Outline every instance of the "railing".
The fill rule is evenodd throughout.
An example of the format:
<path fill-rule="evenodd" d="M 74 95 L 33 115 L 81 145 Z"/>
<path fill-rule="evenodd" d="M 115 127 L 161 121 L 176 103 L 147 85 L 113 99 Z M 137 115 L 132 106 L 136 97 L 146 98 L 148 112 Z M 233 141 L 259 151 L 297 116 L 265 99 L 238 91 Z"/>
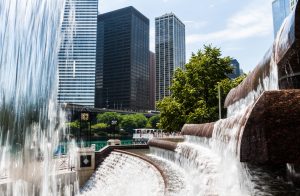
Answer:
<path fill-rule="evenodd" d="M 71 170 L 75 167 L 74 166 L 70 164 L 70 160 L 69 156 L 59 156 L 61 157 L 56 157 L 55 156 L 54 161 L 56 165 L 58 170 Z M 5 179 L 8 178 L 8 171 L 5 169 L 1 169 L 0 172 L 0 181 Z"/>
<path fill-rule="evenodd" d="M 56 161 L 55 159 L 58 170 L 65 170 L 69 168 L 69 160 L 67 156 L 62 156 L 64 157 L 58 157 Z"/>
<path fill-rule="evenodd" d="M 65 156 L 61 156 L 57 157 L 54 158 L 55 162 L 56 165 L 58 170 L 72 170 L 74 167 L 75 166 L 71 164 L 70 157 L 66 155 Z"/>

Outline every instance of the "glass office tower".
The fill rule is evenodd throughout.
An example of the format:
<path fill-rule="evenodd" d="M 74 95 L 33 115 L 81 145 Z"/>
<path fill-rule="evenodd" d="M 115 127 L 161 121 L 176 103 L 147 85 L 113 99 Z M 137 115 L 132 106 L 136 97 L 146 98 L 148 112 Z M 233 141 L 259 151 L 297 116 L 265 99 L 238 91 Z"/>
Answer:
<path fill-rule="evenodd" d="M 150 83 L 150 109 L 153 110 L 155 109 L 155 87 L 156 79 L 155 81 L 156 76 L 155 71 L 156 73 L 156 67 L 155 63 L 156 63 L 155 57 L 155 53 L 154 53 L 150 51 L 150 81 L 149 79 Z"/>
<path fill-rule="evenodd" d="M 232 79 L 234 79 L 240 76 L 241 75 L 240 70 L 240 66 L 239 62 L 235 59 L 232 59 L 231 64 L 231 65 L 233 68 L 233 72 L 230 74 L 228 74 L 228 77 Z"/>
<path fill-rule="evenodd" d="M 58 76 L 59 80 L 58 89 L 58 103 L 71 103 L 94 107 L 95 91 L 95 77 L 96 55 L 97 24 L 98 4 L 98 0 L 66 0 L 65 13 L 62 26 L 63 36 L 59 53 Z"/>
<path fill-rule="evenodd" d="M 174 72 L 178 67 L 183 68 L 186 60 L 185 57 L 185 25 L 172 13 L 166 14 L 160 17 L 155 18 L 155 42 L 156 64 L 156 101 L 163 99 L 166 96 L 170 96 L 171 92 L 170 92 L 169 88 L 171 84 L 172 78 Z"/>
<path fill-rule="evenodd" d="M 99 108 L 140 111 L 149 109 L 150 86 L 149 79 L 149 19 L 147 18 L 133 7 L 132 6 L 102 14 L 98 16 L 98 33 L 97 56 L 96 81 L 96 92 L 95 105 Z"/>

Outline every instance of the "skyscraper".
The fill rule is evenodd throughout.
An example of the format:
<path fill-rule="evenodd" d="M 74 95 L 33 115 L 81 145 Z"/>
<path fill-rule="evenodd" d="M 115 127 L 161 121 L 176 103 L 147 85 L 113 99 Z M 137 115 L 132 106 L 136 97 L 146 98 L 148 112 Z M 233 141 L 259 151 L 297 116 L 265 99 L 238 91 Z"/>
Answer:
<path fill-rule="evenodd" d="M 156 70 L 155 57 L 155 53 L 154 53 L 150 51 L 150 81 L 149 79 L 150 83 L 150 109 L 154 110 L 155 108 L 155 85 L 156 79 L 155 81 L 156 73 L 155 75 Z"/>
<path fill-rule="evenodd" d="M 273 21 L 274 37 L 276 37 L 277 33 L 279 30 L 284 20 L 294 8 L 296 1 L 297 0 L 274 0 L 272 3 Z"/>
<path fill-rule="evenodd" d="M 166 96 L 170 96 L 171 93 L 169 89 L 172 79 L 174 72 L 178 67 L 183 68 L 185 61 L 185 25 L 172 13 L 166 14 L 160 17 L 155 18 L 155 42 L 156 64 L 156 100 L 161 100 Z"/>
<path fill-rule="evenodd" d="M 234 79 L 240 76 L 241 75 L 240 70 L 240 66 L 239 62 L 235 59 L 234 58 L 231 62 L 231 66 L 233 67 L 233 72 L 230 74 L 228 74 L 228 77 L 232 79 Z"/>
<path fill-rule="evenodd" d="M 149 53 L 149 19 L 147 18 L 134 8 L 130 6 L 122 9 L 99 15 L 98 18 L 98 37 L 96 79 L 96 97 L 95 99 L 96 107 L 113 109 L 132 110 L 137 111 L 149 109 Z M 104 43 L 100 43 L 102 39 Z"/>
<path fill-rule="evenodd" d="M 97 17 L 98 9 L 98 0 L 66 0 L 65 13 L 62 26 L 63 39 L 61 45 L 59 53 L 58 76 L 59 80 L 58 89 L 58 103 L 71 103 L 94 107 L 95 81 L 96 50 Z"/>

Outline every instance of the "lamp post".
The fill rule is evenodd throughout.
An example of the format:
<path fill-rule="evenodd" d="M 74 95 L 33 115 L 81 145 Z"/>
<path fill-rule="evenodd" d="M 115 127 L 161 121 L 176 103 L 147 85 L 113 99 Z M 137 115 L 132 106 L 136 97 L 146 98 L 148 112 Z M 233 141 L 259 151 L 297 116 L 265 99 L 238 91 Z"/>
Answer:
<path fill-rule="evenodd" d="M 218 92 L 219 106 L 219 119 L 223 118 L 222 117 L 221 112 L 221 92 L 220 85 L 218 82 Z"/>
<path fill-rule="evenodd" d="M 81 128 L 82 130 L 82 121 L 88 122 L 89 120 L 89 138 L 88 136 L 90 145 L 91 143 L 91 125 L 90 116 L 88 112 L 82 112 L 80 116 L 80 141 L 82 137 Z"/>
<path fill-rule="evenodd" d="M 113 128 L 114 136 L 114 140 L 115 138 L 115 136 L 116 126 L 118 122 L 116 119 L 113 119 L 111 122 L 111 124 Z"/>

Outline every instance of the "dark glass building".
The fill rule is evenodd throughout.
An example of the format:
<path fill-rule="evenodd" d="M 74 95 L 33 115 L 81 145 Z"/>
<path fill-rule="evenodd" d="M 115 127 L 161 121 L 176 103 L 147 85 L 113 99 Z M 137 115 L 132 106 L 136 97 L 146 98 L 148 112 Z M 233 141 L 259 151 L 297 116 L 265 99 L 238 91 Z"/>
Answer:
<path fill-rule="evenodd" d="M 240 66 L 239 62 L 235 59 L 234 58 L 231 62 L 231 66 L 233 67 L 233 72 L 230 74 L 228 74 L 228 77 L 232 79 L 234 79 L 240 76 L 241 75 L 240 70 Z"/>
<path fill-rule="evenodd" d="M 117 109 L 139 111 L 149 109 L 150 102 L 149 99 L 150 95 L 149 70 L 149 19 L 147 18 L 133 7 L 130 6 L 122 9 L 99 15 L 98 20 L 96 70 L 96 86 L 95 107 L 102 108 Z"/>
<path fill-rule="evenodd" d="M 150 109 L 153 110 L 155 109 L 155 91 L 156 75 L 156 64 L 155 53 L 154 53 L 150 51 Z"/>

